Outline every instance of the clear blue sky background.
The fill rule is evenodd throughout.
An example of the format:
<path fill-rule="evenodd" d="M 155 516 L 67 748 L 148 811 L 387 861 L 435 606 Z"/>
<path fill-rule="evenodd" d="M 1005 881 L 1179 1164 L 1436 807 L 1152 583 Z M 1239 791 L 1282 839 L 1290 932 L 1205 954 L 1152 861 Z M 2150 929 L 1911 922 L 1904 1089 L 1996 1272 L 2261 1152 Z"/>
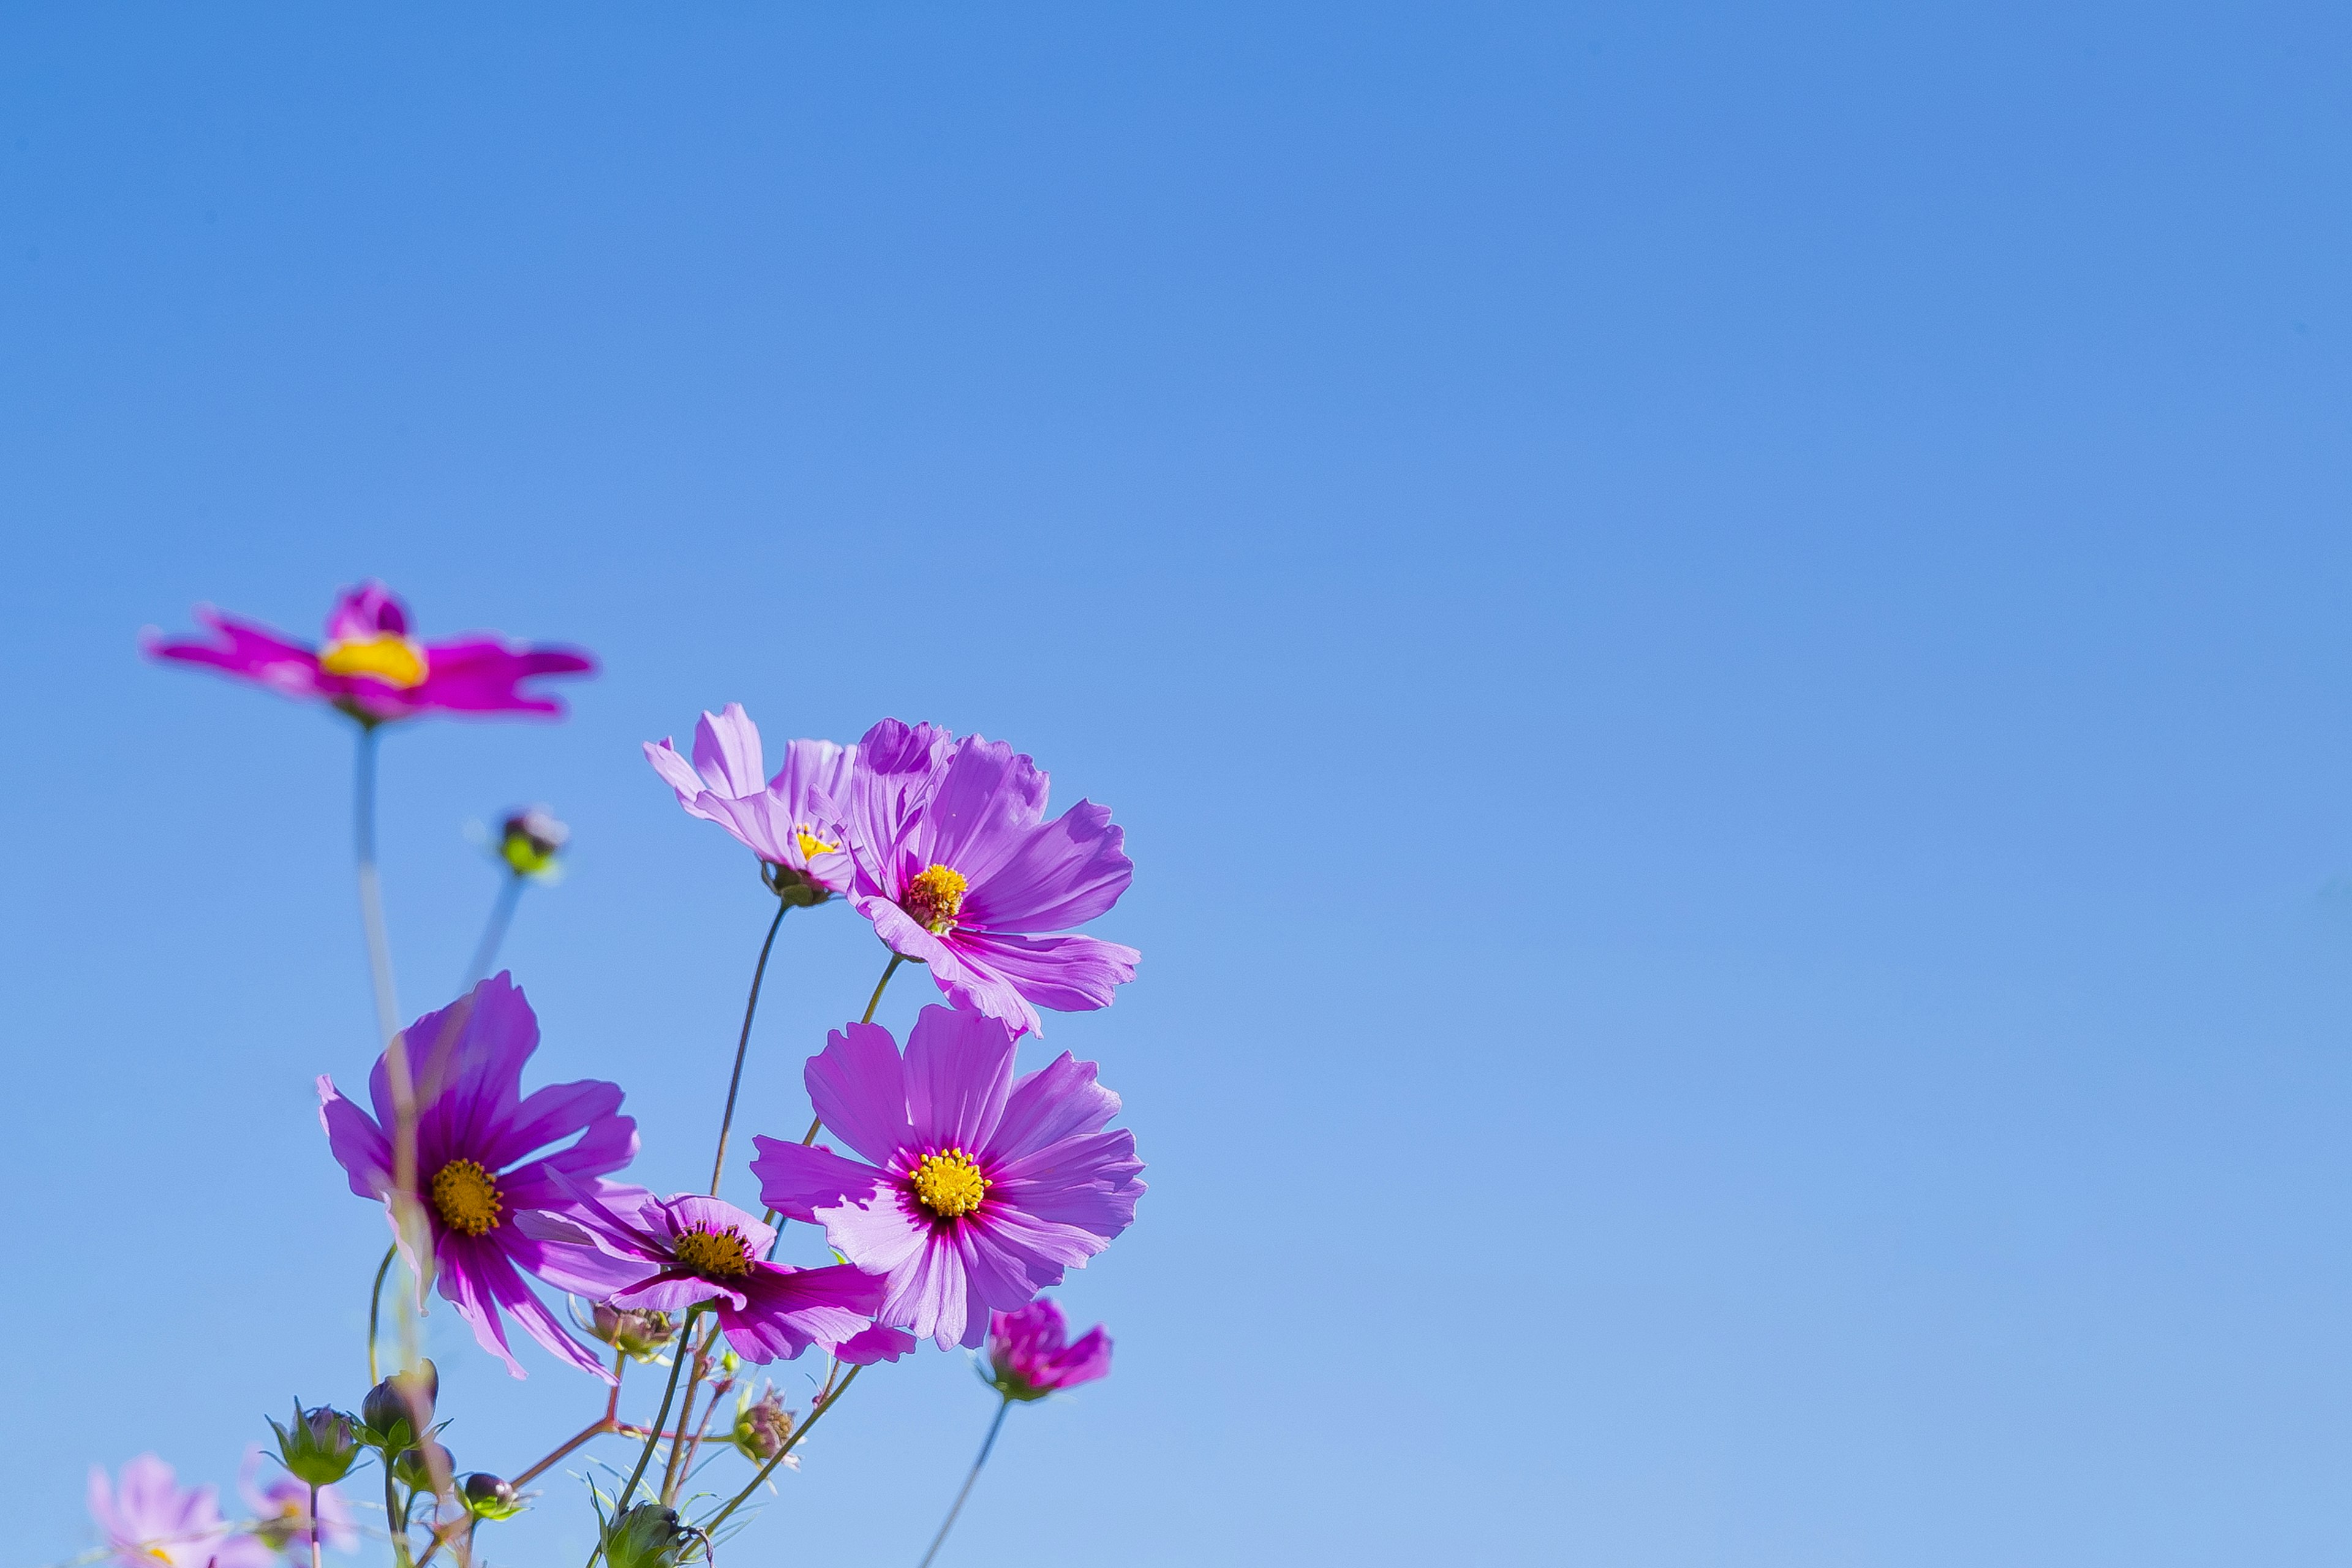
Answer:
<path fill-rule="evenodd" d="M 136 659 L 133 636 L 207 599 L 309 634 L 340 584 L 381 574 L 434 634 L 483 626 L 588 644 L 608 665 L 561 727 L 421 725 L 386 746 L 385 873 L 410 1009 L 446 999 L 495 884 L 463 825 L 543 798 L 577 826 L 571 879 L 524 905 L 509 953 L 546 1025 L 539 1075 L 625 1082 L 657 1185 L 697 1182 L 766 899 L 734 845 L 679 814 L 636 750 L 735 699 L 773 731 L 850 737 L 884 712 L 1008 737 L 1127 824 L 1138 880 L 1100 930 L 1146 954 L 1113 1010 L 1050 1020 L 1047 1044 L 1099 1058 L 1152 1167 L 1139 1225 L 1062 1294 L 1118 1339 L 1109 1383 L 1015 1415 L 949 1563 L 2231 1564 L 2344 1560 L 2351 1460 L 2352 500 L 2352 31 L 2340 6 L 1346 5 L 232 8 L 0 8 L 0 636 L 8 1125 L 0 1140 L 10 1558 L 37 1563 L 84 1546 L 82 1468 L 149 1450 L 225 1482 L 266 1409 L 360 1394 L 362 1298 L 383 1231 L 326 1157 L 309 1079 L 360 1079 L 373 1052 L 346 850 L 348 735 L 331 717 Z M 740 1553 L 748 1561 L 912 1564 L 990 1414 L 960 1357 L 934 1353 L 860 1384 Z M 753 1131 L 800 1127 L 799 1063 L 872 984 L 871 934 L 840 906 L 790 921 L 746 1094 Z M 512 1470 L 591 1413 L 597 1391 L 539 1354 L 517 1384 L 435 1315 L 461 1464 Z M 510 1564 L 585 1554 L 574 1496 L 484 1542 Z"/>

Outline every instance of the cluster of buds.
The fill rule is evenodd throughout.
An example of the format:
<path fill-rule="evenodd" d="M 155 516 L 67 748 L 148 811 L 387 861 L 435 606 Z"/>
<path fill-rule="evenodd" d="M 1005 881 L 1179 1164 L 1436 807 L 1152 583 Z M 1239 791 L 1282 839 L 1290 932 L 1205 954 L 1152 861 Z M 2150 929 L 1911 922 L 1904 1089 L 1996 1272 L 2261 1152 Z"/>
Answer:
<path fill-rule="evenodd" d="M 614 1520 L 604 1532 L 603 1550 L 610 1568 L 669 1568 L 698 1560 L 694 1553 L 707 1554 L 708 1537 L 700 1531 L 682 1521 L 675 1509 L 647 1500 L 635 1505 Z"/>
<path fill-rule="evenodd" d="M 360 1458 L 360 1435 L 352 1417 L 326 1405 L 305 1410 L 297 1400 L 290 1423 L 282 1426 L 272 1419 L 269 1423 L 277 1437 L 280 1460 L 290 1475 L 314 1488 L 334 1484 L 348 1473 Z"/>
<path fill-rule="evenodd" d="M 509 815 L 503 821 L 499 852 L 501 858 L 517 875 L 545 879 L 554 872 L 571 830 L 544 805 L 536 805 Z"/>
<path fill-rule="evenodd" d="M 599 1340 L 642 1363 L 652 1362 L 675 1337 L 677 1326 L 667 1312 L 647 1309 L 620 1309 L 600 1301 L 593 1306 L 591 1331 Z"/>

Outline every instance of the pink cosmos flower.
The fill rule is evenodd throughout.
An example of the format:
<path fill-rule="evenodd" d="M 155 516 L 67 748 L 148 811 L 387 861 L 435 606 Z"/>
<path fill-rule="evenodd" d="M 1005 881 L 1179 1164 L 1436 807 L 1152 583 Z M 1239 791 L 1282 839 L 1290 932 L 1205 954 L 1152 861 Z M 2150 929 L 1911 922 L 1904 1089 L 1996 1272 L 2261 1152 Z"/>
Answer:
<path fill-rule="evenodd" d="M 885 719 L 858 743 L 844 805 L 856 874 L 850 900 L 894 952 L 924 963 L 951 1004 L 1006 1020 L 1019 1030 L 1039 1031 L 1038 1006 L 1078 1012 L 1108 1005 L 1115 987 L 1133 978 L 1137 951 L 1068 930 L 1108 910 L 1130 883 L 1132 868 L 1108 809 L 1084 800 L 1047 822 L 1048 775 L 1006 743 Z"/>
<path fill-rule="evenodd" d="M 254 1532 L 274 1549 L 308 1563 L 310 1540 L 310 1489 L 307 1483 L 279 1469 L 265 1483 L 256 1485 L 264 1453 L 257 1444 L 248 1448 L 239 1477 L 239 1492 L 257 1521 Z M 321 1545 L 339 1552 L 356 1551 L 359 1536 L 353 1511 L 336 1486 L 321 1486 L 318 1495 L 318 1524 Z"/>
<path fill-rule="evenodd" d="M 539 1044 L 538 1023 L 523 994 L 502 972 L 445 1009 L 423 1016 L 404 1031 L 416 1098 L 416 1177 L 431 1235 L 440 1292 L 471 1325 L 478 1342 L 519 1377 L 526 1375 L 508 1347 L 501 1307 L 550 1352 L 610 1383 L 613 1374 L 572 1337 L 522 1279 L 528 1272 L 562 1289 L 596 1299 L 643 1274 L 588 1248 L 549 1245 L 520 1223 L 534 1213 L 569 1214 L 582 1188 L 616 1201 L 632 1201 L 644 1191 L 595 1180 L 627 1164 L 638 1147 L 635 1121 L 619 1113 L 623 1091 L 609 1081 L 582 1080 L 520 1093 L 521 1069 Z M 380 1057 L 369 1079 L 373 1117 L 340 1095 L 328 1077 L 318 1079 L 321 1122 L 355 1194 L 386 1202 L 394 1188 L 394 1109 L 386 1062 Z"/>
<path fill-rule="evenodd" d="M 987 1348 L 995 1375 L 993 1385 L 1010 1400 L 1029 1401 L 1108 1376 L 1113 1344 L 1100 1324 L 1075 1342 L 1069 1342 L 1065 1317 L 1055 1301 L 1042 1296 L 1017 1311 L 992 1314 Z"/>
<path fill-rule="evenodd" d="M 877 1321 L 949 1344 L 980 1345 L 993 1310 L 1014 1310 L 1085 1263 L 1130 1224 L 1144 1186 L 1130 1132 L 1103 1131 L 1120 1108 L 1118 1097 L 1097 1084 L 1096 1064 L 1075 1062 L 1068 1054 L 1015 1081 L 1013 1030 L 1001 1020 L 932 1005 L 920 1012 L 902 1059 L 894 1037 L 881 1026 L 853 1024 L 831 1034 L 825 1050 L 807 1063 L 803 1081 L 824 1124 L 868 1165 L 814 1146 L 756 1138 L 762 1200 L 786 1217 L 824 1225 L 829 1243 L 851 1264 L 886 1279 Z"/>
<path fill-rule="evenodd" d="M 216 1489 L 209 1486 L 181 1489 L 173 1468 L 152 1453 L 134 1458 L 122 1468 L 119 1491 L 111 1486 L 102 1467 L 91 1467 L 88 1486 L 88 1507 L 117 1563 L 130 1568 L 270 1568 L 273 1553 L 251 1534 L 234 1533 L 219 1514 Z"/>
<path fill-rule="evenodd" d="M 698 1194 L 678 1194 L 664 1201 L 646 1194 L 633 1202 L 609 1202 L 559 1178 L 577 1205 L 569 1218 L 534 1214 L 520 1223 L 545 1240 L 595 1247 L 628 1267 L 634 1278 L 608 1297 L 612 1307 L 678 1313 L 699 1302 L 711 1302 L 730 1347 L 745 1360 L 761 1363 L 797 1357 L 814 1342 L 839 1359 L 861 1363 L 897 1359 L 916 1345 L 910 1336 L 877 1337 L 868 1333 L 884 1289 L 882 1280 L 846 1265 L 801 1268 L 766 1261 L 775 1230 L 730 1204 Z"/>
<path fill-rule="evenodd" d="M 151 629 L 142 643 L 150 658 L 212 668 L 295 699 L 327 702 L 368 725 L 436 713 L 504 714 L 562 714 L 561 701 L 525 691 L 520 683 L 534 677 L 592 673 L 595 664 L 583 651 L 553 645 L 510 645 L 494 636 L 478 635 L 426 645 L 412 639 L 405 607 L 383 584 L 372 581 L 343 592 L 326 622 L 327 641 L 316 647 L 292 640 L 268 627 L 199 605 L 195 613 L 215 634 L 212 639 L 165 639 Z"/>
<path fill-rule="evenodd" d="M 718 824 L 761 857 L 779 894 L 811 905 L 849 889 L 852 871 L 837 803 L 845 790 L 856 749 L 820 740 L 796 739 L 787 742 L 785 764 L 771 778 L 764 777 L 761 735 L 740 704 L 730 703 L 719 716 L 704 711 L 697 726 L 692 765 L 677 752 L 671 741 L 645 744 L 645 754 L 689 815 Z"/>

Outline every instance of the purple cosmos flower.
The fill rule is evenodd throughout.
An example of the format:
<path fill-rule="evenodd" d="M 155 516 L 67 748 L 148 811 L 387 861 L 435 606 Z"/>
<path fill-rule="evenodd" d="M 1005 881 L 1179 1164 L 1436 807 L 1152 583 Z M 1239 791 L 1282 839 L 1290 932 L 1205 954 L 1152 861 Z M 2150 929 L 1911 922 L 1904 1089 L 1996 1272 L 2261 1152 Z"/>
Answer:
<path fill-rule="evenodd" d="M 584 1080 L 520 1093 L 522 1068 L 538 1046 L 538 1023 L 522 994 L 502 972 L 442 1011 L 425 1016 L 404 1031 L 417 1099 L 416 1165 L 419 1195 L 430 1226 L 440 1292 L 473 1327 L 477 1339 L 520 1377 L 525 1374 L 509 1349 L 500 1307 L 551 1352 L 609 1382 L 613 1375 L 569 1334 L 521 1278 L 530 1273 L 562 1289 L 598 1299 L 638 1273 L 583 1247 L 552 1247 L 526 1232 L 520 1221 L 535 1212 L 569 1213 L 581 1189 L 625 1201 L 643 1192 L 594 1180 L 628 1163 L 638 1145 L 634 1119 L 619 1114 L 623 1090 L 609 1082 Z M 385 1061 L 380 1057 L 369 1080 L 373 1118 L 340 1095 L 327 1077 L 319 1079 L 321 1121 L 355 1194 L 388 1201 L 394 1188 L 393 1103 Z M 548 1152 L 577 1133 L 578 1142 Z"/>
<path fill-rule="evenodd" d="M 994 1373 L 993 1385 L 1007 1398 L 1025 1402 L 1105 1377 L 1109 1373 L 1112 1343 L 1100 1324 L 1075 1342 L 1069 1342 L 1065 1317 L 1055 1301 L 1041 1297 L 1016 1311 L 992 1314 L 987 1348 Z"/>
<path fill-rule="evenodd" d="M 1040 1029 L 1036 1005 L 1077 1012 L 1108 1005 L 1115 986 L 1133 978 L 1136 950 L 1067 931 L 1109 910 L 1129 885 L 1133 871 L 1108 808 L 1083 800 L 1052 821 L 1045 820 L 1049 777 L 1007 744 L 885 719 L 859 742 L 844 805 L 856 874 L 851 900 L 894 952 L 925 963 L 951 1004 L 1002 1018 L 1028 1032 Z"/>
<path fill-rule="evenodd" d="M 263 1450 L 257 1445 L 249 1447 L 239 1475 L 239 1492 L 258 1521 L 254 1531 L 267 1545 L 308 1563 L 310 1540 L 310 1489 L 307 1483 L 279 1469 L 266 1483 L 256 1485 Z M 318 1527 L 322 1545 L 342 1552 L 355 1550 L 360 1541 L 353 1512 L 337 1488 L 324 1485 L 318 1493 Z"/>
<path fill-rule="evenodd" d="M 902 1059 L 893 1037 L 880 1026 L 853 1024 L 830 1035 L 826 1049 L 808 1062 L 803 1080 L 824 1124 L 870 1164 L 859 1164 L 829 1150 L 759 1137 L 753 1166 L 765 1203 L 788 1217 L 824 1225 L 830 1244 L 852 1264 L 885 1277 L 887 1288 L 877 1320 L 946 1345 L 982 1343 L 992 1310 L 1013 1310 L 1099 1252 L 1131 1222 L 1143 1185 L 1130 1132 L 1102 1131 L 1121 1107 L 1118 1097 L 1097 1084 L 1096 1065 L 1062 1057 L 1015 1081 L 1013 1030 L 1000 1019 L 933 1006 L 919 1014 Z"/>
<path fill-rule="evenodd" d="M 614 1307 L 677 1313 L 699 1302 L 712 1302 L 730 1347 L 746 1360 L 761 1363 L 797 1357 L 814 1342 L 844 1361 L 895 1360 L 915 1347 L 913 1338 L 899 1333 L 895 1343 L 866 1336 L 882 1296 L 882 1280 L 843 1264 L 806 1269 L 765 1261 L 776 1232 L 741 1210 L 719 1199 L 688 1194 L 614 1203 L 564 1182 L 576 1205 L 568 1219 L 532 1215 L 520 1222 L 548 1242 L 593 1247 L 628 1268 L 631 1279 L 607 1298 Z M 862 1354 L 844 1353 L 855 1340 Z"/>
<path fill-rule="evenodd" d="M 559 700 L 522 690 L 521 682 L 531 678 L 593 672 L 593 661 L 580 650 L 551 645 L 513 646 L 493 636 L 478 635 L 425 646 L 409 637 L 407 614 L 400 600 L 380 583 L 372 581 L 344 592 L 327 620 L 325 645 L 316 647 L 292 640 L 268 627 L 199 605 L 194 613 L 214 631 L 214 639 L 165 639 L 150 630 L 142 646 L 153 658 L 210 667 L 296 699 L 328 702 L 367 725 L 431 713 L 562 713 Z"/>
<path fill-rule="evenodd" d="M 800 893 L 794 901 L 812 904 L 849 889 L 853 867 L 845 847 L 838 804 L 846 785 L 856 749 L 826 741 L 798 739 L 787 742 L 785 765 L 771 778 L 764 776 L 761 736 L 740 704 L 730 703 L 719 716 L 705 711 L 698 723 L 691 766 L 668 740 L 645 745 L 645 754 L 688 814 L 721 826 L 761 858 L 779 894 Z"/>
<path fill-rule="evenodd" d="M 273 1555 L 267 1546 L 248 1534 L 234 1534 L 220 1516 L 215 1489 L 209 1486 L 181 1489 L 173 1468 L 151 1453 L 131 1460 L 122 1469 L 119 1491 L 111 1486 L 103 1468 L 92 1467 L 88 1484 L 88 1507 L 118 1565 L 135 1568 L 269 1568 Z"/>

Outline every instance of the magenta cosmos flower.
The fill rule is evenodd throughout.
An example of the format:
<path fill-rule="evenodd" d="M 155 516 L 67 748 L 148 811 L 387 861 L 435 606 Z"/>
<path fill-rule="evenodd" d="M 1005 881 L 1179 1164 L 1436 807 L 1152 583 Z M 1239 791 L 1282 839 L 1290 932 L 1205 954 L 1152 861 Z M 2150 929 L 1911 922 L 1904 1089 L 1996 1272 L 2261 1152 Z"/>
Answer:
<path fill-rule="evenodd" d="M 565 1183 L 577 1205 L 568 1219 L 529 1215 L 521 1223 L 550 1242 L 569 1242 L 593 1247 L 630 1269 L 634 1279 L 607 1298 L 613 1307 L 678 1313 L 699 1302 L 711 1302 L 730 1347 L 745 1360 L 761 1363 L 797 1357 L 814 1343 L 839 1359 L 866 1363 L 898 1359 L 916 1344 L 906 1333 L 889 1337 L 868 1334 L 884 1290 L 881 1279 L 843 1264 L 803 1269 L 765 1260 L 776 1235 L 772 1228 L 722 1200 L 693 1194 L 613 1203 Z"/>
<path fill-rule="evenodd" d="M 1096 1064 L 1075 1062 L 1068 1054 L 1015 1081 L 1013 1030 L 1000 1019 L 927 1006 L 911 1031 L 904 1058 L 887 1028 L 854 1024 L 834 1033 L 803 1073 L 807 1090 L 825 1127 L 870 1164 L 859 1164 L 829 1150 L 758 1137 L 753 1164 L 765 1203 L 787 1217 L 823 1225 L 830 1243 L 849 1263 L 886 1279 L 877 1321 L 948 1344 L 980 1345 L 993 1310 L 1014 1310 L 1100 1251 L 1130 1223 L 1144 1186 L 1130 1132 L 1103 1131 L 1120 1108 L 1119 1097 L 1097 1084 Z"/>
<path fill-rule="evenodd" d="M 596 1181 L 629 1163 L 637 1147 L 635 1120 L 618 1113 L 624 1092 L 609 1081 L 583 1080 L 520 1093 L 521 1071 L 538 1045 L 539 1026 L 523 994 L 502 972 L 447 1007 L 419 1019 L 404 1032 L 415 1090 L 418 1190 L 429 1222 L 440 1292 L 472 1326 L 478 1341 L 520 1377 L 525 1374 L 509 1350 L 499 1309 L 511 1313 L 535 1340 L 571 1363 L 611 1382 L 612 1374 L 570 1335 L 522 1279 L 528 1272 L 560 1289 L 598 1299 L 638 1274 L 589 1248 L 549 1245 L 529 1233 L 520 1222 L 535 1213 L 569 1214 L 576 1205 L 572 1192 L 585 1188 L 626 1202 L 643 1191 Z M 380 1057 L 369 1080 L 373 1117 L 340 1095 L 328 1077 L 318 1079 L 322 1125 L 355 1194 L 385 1201 L 394 1188 L 393 1103 L 385 1061 Z"/>
<path fill-rule="evenodd" d="M 1133 869 L 1108 809 L 1084 800 L 1047 822 L 1048 775 L 1006 743 L 885 719 L 859 742 L 844 805 L 856 875 L 851 900 L 895 953 L 925 963 L 950 1002 L 1037 1031 L 1036 1005 L 1077 1012 L 1108 1005 L 1116 986 L 1132 978 L 1139 954 L 1130 948 L 1068 931 L 1110 909 L 1129 884 Z"/>
<path fill-rule="evenodd" d="M 266 1544 L 307 1562 L 311 1540 L 310 1484 L 280 1469 L 265 1482 L 256 1485 L 264 1457 L 257 1444 L 249 1448 L 239 1474 L 239 1492 L 257 1519 L 255 1532 Z M 360 1542 L 353 1510 L 336 1487 L 328 1484 L 318 1491 L 318 1531 L 322 1545 L 342 1552 L 355 1550 Z"/>
<path fill-rule="evenodd" d="M 845 792 L 856 749 L 820 740 L 798 739 L 788 742 L 784 764 L 772 778 L 765 777 L 761 736 L 740 704 L 730 703 L 719 716 L 705 711 L 698 723 L 691 766 L 668 740 L 645 745 L 645 754 L 689 815 L 720 826 L 761 858 L 778 893 L 807 905 L 849 890 L 853 866 L 845 847 L 838 801 Z"/>
<path fill-rule="evenodd" d="M 1065 1317 L 1055 1300 L 1042 1297 L 1013 1312 L 995 1312 L 991 1322 L 987 1349 L 994 1373 L 993 1385 L 1010 1400 L 1030 1401 L 1105 1377 L 1109 1373 L 1112 1343 L 1100 1324 L 1075 1342 L 1069 1342 Z"/>
<path fill-rule="evenodd" d="M 385 586 L 373 581 L 345 591 L 326 620 L 326 643 L 315 647 L 290 639 L 268 627 L 199 605 L 195 613 L 214 632 L 213 639 L 165 639 L 151 631 L 143 642 L 146 652 L 158 659 L 209 667 L 296 699 L 327 702 L 369 725 L 438 712 L 480 714 L 562 713 L 559 700 L 523 690 L 521 683 L 532 678 L 593 672 L 593 661 L 583 651 L 552 645 L 513 646 L 494 636 L 481 634 L 427 645 L 412 639 L 405 607 Z"/>
<path fill-rule="evenodd" d="M 88 1482 L 88 1510 L 102 1532 L 114 1563 L 132 1568 L 268 1568 L 274 1558 L 268 1547 L 250 1535 L 236 1533 L 220 1517 L 215 1489 L 208 1486 L 182 1489 L 172 1467 L 151 1453 L 133 1459 L 123 1468 L 119 1489 L 110 1485 L 104 1468 L 93 1466 Z"/>

